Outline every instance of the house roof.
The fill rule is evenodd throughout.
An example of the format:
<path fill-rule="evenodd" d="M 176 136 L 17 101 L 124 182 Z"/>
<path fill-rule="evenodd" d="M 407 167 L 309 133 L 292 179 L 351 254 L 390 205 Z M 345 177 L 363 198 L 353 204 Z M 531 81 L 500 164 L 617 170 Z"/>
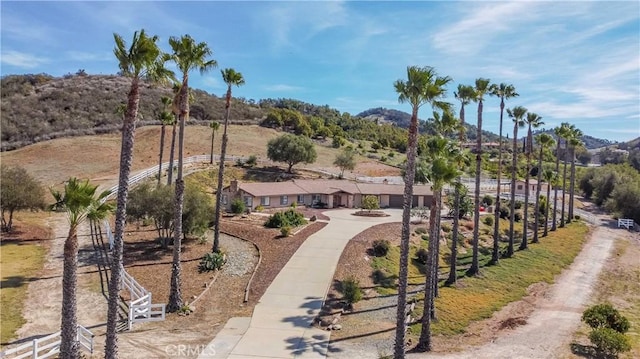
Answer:
<path fill-rule="evenodd" d="M 250 194 L 255 197 L 262 196 L 296 195 L 301 194 L 323 194 L 328 195 L 342 192 L 352 194 L 378 195 L 382 194 L 395 195 L 402 195 L 404 191 L 404 185 L 394 184 L 358 183 L 346 180 L 291 180 L 293 181 L 275 182 L 245 183 L 238 182 L 238 189 Z M 427 185 L 414 185 L 413 190 L 415 195 L 432 195 L 431 187 Z M 226 186 L 224 190 L 228 190 L 230 186 Z"/>

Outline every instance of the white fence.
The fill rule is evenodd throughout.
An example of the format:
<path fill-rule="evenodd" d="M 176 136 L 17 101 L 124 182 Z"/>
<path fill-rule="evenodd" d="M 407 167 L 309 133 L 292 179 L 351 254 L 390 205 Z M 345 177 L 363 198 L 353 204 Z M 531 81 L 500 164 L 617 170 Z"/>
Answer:
<path fill-rule="evenodd" d="M 60 335 L 62 333 L 58 332 L 47 336 L 30 341 L 15 348 L 0 352 L 0 358 L 4 358 L 19 359 L 26 358 L 41 359 L 53 357 L 59 355 L 61 342 Z M 76 340 L 78 341 L 80 348 L 85 350 L 91 354 L 93 354 L 93 341 L 94 335 L 87 329 L 79 325 L 78 324 Z"/>
<path fill-rule="evenodd" d="M 618 219 L 618 228 L 623 227 L 624 227 L 627 229 L 629 229 L 634 228 L 635 224 L 633 219 Z"/>
<path fill-rule="evenodd" d="M 157 321 L 161 321 L 165 319 L 165 304 L 152 304 L 152 297 L 150 292 L 147 292 L 147 294 L 129 303 L 129 330 L 131 330 L 133 323 L 140 322 Z"/>

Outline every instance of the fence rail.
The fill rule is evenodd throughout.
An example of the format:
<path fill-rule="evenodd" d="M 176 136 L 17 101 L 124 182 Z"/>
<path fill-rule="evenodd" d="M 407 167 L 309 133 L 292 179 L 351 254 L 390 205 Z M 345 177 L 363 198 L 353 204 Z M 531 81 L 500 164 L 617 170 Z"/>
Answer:
<path fill-rule="evenodd" d="M 61 332 L 57 332 L 47 336 L 36 339 L 0 353 L 0 358 L 22 359 L 24 358 L 43 359 L 59 355 L 61 340 L 60 338 Z M 77 327 L 77 336 L 76 338 L 81 348 L 92 354 L 93 354 L 94 335 L 87 329 L 79 325 Z"/>

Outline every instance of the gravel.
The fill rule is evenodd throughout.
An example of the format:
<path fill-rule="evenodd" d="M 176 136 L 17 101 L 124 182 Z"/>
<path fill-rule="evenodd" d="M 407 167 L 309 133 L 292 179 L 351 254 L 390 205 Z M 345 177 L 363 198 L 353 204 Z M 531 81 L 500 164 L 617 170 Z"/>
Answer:
<path fill-rule="evenodd" d="M 258 251 L 252 243 L 232 236 L 220 233 L 220 243 L 221 247 L 227 256 L 227 261 L 223 268 L 223 272 L 228 275 L 235 276 L 241 276 L 252 271 L 258 260 Z"/>

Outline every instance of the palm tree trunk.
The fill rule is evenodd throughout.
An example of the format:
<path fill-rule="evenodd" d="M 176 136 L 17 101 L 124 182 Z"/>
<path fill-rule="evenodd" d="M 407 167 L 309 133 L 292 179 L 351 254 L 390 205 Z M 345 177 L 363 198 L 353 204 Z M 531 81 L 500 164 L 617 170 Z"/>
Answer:
<path fill-rule="evenodd" d="M 405 354 L 404 348 L 405 344 L 405 318 L 407 298 L 409 252 L 410 228 L 411 208 L 415 175 L 417 147 L 418 123 L 418 107 L 414 106 L 408 135 L 407 166 L 403 199 L 403 209 L 399 267 L 398 284 L 398 298 L 395 339 L 394 348 L 394 359 L 400 359 L 404 358 Z"/>
<path fill-rule="evenodd" d="M 105 350 L 105 358 L 114 359 L 118 357 L 118 340 L 116 330 L 118 318 L 119 291 L 121 276 L 121 269 L 123 253 L 123 240 L 126 217 L 126 207 L 129 189 L 129 179 L 132 162 L 135 137 L 136 121 L 140 98 L 139 93 L 138 78 L 133 78 L 129 94 L 126 115 L 123 125 L 120 159 L 120 166 L 117 197 L 117 204 L 115 220 L 114 245 L 112 255 L 111 276 L 109 286 L 109 293 Z"/>
<path fill-rule="evenodd" d="M 474 225 L 472 245 L 472 249 L 473 253 L 471 266 L 467 272 L 470 275 L 476 275 L 479 271 L 479 260 L 478 256 L 479 246 L 479 240 L 480 192 L 480 187 L 481 167 L 482 159 L 481 157 L 482 151 L 481 147 L 482 143 L 482 111 L 483 105 L 482 101 L 479 101 L 478 106 L 478 115 L 476 147 L 476 167 L 475 180 L 474 203 Z"/>
<path fill-rule="evenodd" d="M 552 226 L 551 231 L 555 231 L 557 228 L 557 207 L 558 187 L 556 184 L 554 187 L 554 197 L 552 221 Z M 556 164 L 555 171 L 557 175 L 559 172 L 559 168 L 560 146 L 561 140 L 559 137 L 558 140 L 556 150 Z"/>
<path fill-rule="evenodd" d="M 551 182 L 547 183 L 547 197 L 545 213 L 545 224 L 543 233 L 543 237 L 546 237 L 548 234 L 548 227 L 549 213 L 552 207 L 551 206 L 550 200 L 551 188 Z"/>
<path fill-rule="evenodd" d="M 539 243 L 539 237 L 538 233 L 539 229 L 540 206 L 540 193 L 542 177 L 542 165 L 543 147 L 540 143 L 540 148 L 538 164 L 538 168 L 537 183 L 535 203 L 534 216 L 535 223 L 534 224 L 534 232 L 533 236 L 532 243 Z"/>
<path fill-rule="evenodd" d="M 158 175 L 158 179 L 157 184 L 160 185 L 161 178 L 162 174 L 162 166 L 164 147 L 165 135 L 166 125 L 163 123 L 161 126 L 161 130 L 160 147 L 159 156 Z"/>
<path fill-rule="evenodd" d="M 174 159 L 175 147 L 176 131 L 177 121 L 174 121 L 172 128 L 172 138 L 170 152 L 170 158 L 169 162 L 168 175 L 167 184 L 170 185 L 172 184 L 173 175 L 174 167 Z"/>
<path fill-rule="evenodd" d="M 63 272 L 62 285 L 63 289 L 61 329 L 60 359 L 75 359 L 79 358 L 79 346 L 77 340 L 77 300 L 76 296 L 78 240 L 76 224 L 72 223 L 66 240 L 64 246 Z"/>
<path fill-rule="evenodd" d="M 182 222 L 184 195 L 183 162 L 184 134 L 185 121 L 189 114 L 188 95 L 188 85 L 183 81 L 181 100 L 181 109 L 179 119 L 178 154 L 178 159 L 177 174 L 175 186 L 174 229 L 174 236 L 171 284 L 169 302 L 167 306 L 167 312 L 173 312 L 178 311 L 183 305 L 181 290 L 181 243 L 183 235 Z"/>
<path fill-rule="evenodd" d="M 502 140 L 503 120 L 504 102 L 504 98 L 501 98 L 500 110 L 501 109 L 499 125 L 499 147 L 498 158 L 497 181 L 497 187 L 495 208 L 494 223 L 494 229 L 492 258 L 491 263 L 494 264 L 499 264 L 499 246 L 500 234 L 499 230 L 500 216 L 500 208 L 501 202 L 500 198 L 501 186 L 502 157 Z"/>
<path fill-rule="evenodd" d="M 460 191 L 458 185 L 455 186 L 454 201 L 454 213 L 452 235 L 452 239 L 450 261 L 450 269 L 449 276 L 445 284 L 450 285 L 457 283 L 457 252 L 458 232 L 459 222 L 460 200 Z"/>
<path fill-rule="evenodd" d="M 437 284 L 437 257 L 438 231 L 438 220 L 437 216 L 439 200 L 441 196 L 441 189 L 434 189 L 433 200 L 433 204 L 431 208 L 430 221 L 430 227 L 427 262 L 425 266 L 426 277 L 425 282 L 425 296 L 423 310 L 423 315 L 421 321 L 421 332 L 418 343 L 416 347 L 416 351 L 422 352 L 431 350 L 431 322 L 435 317 L 434 303 L 435 293 L 434 289 Z"/>
<path fill-rule="evenodd" d="M 514 252 L 514 225 L 515 203 L 516 181 L 517 159 L 518 154 L 517 149 L 517 141 L 518 125 L 517 122 L 514 126 L 513 147 L 512 169 L 511 172 L 511 188 L 510 211 L 509 241 L 506 257 L 511 257 Z"/>
<path fill-rule="evenodd" d="M 570 151 L 571 163 L 570 176 L 569 203 L 568 216 L 567 223 L 571 223 L 571 222 L 574 217 L 574 201 L 575 179 L 575 147 L 572 146 Z"/>
<path fill-rule="evenodd" d="M 528 209 L 530 190 L 529 186 L 530 182 L 530 165 L 531 151 L 527 149 L 526 158 L 527 158 L 526 163 L 525 186 L 525 197 L 523 209 L 524 209 L 523 218 L 523 229 L 522 240 L 519 249 L 522 250 L 527 249 L 528 241 Z M 531 144 L 526 144 L 530 149 Z"/>
<path fill-rule="evenodd" d="M 212 137 L 211 141 L 210 156 L 210 164 L 213 164 L 213 159 L 214 143 L 215 133 L 215 129 L 212 128 Z"/>
<path fill-rule="evenodd" d="M 224 174 L 224 162 L 225 162 L 228 137 L 227 131 L 230 114 L 231 86 L 229 84 L 226 96 L 226 106 L 224 126 L 221 148 L 220 159 L 216 197 L 214 232 L 214 240 L 212 250 L 214 253 L 219 251 L 220 221 L 220 216 L 222 201 L 222 193 Z"/>
<path fill-rule="evenodd" d="M 566 147 L 565 149 L 565 157 L 563 167 L 563 172 L 562 193 L 562 206 L 561 211 L 560 228 L 564 227 L 565 225 L 565 210 L 566 188 L 566 182 L 567 164 L 568 152 Z"/>

